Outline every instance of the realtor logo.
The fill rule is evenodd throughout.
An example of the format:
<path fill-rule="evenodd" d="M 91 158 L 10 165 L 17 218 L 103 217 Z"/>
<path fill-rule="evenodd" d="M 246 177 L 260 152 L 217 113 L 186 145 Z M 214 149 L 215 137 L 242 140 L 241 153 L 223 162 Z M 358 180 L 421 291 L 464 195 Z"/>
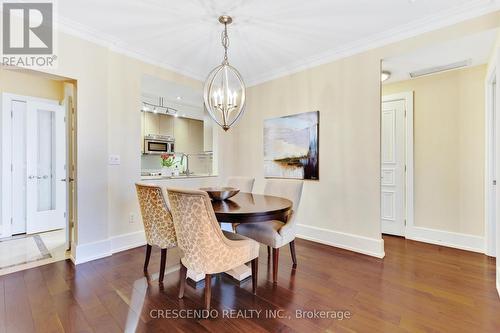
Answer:
<path fill-rule="evenodd" d="M 57 57 L 54 54 L 54 16 L 53 3 L 49 1 L 45 2 L 28 3 L 16 2 L 3 2 L 2 7 L 3 11 L 2 18 L 2 52 L 3 56 L 2 61 L 4 65 L 20 67 L 54 67 L 54 61 Z"/>

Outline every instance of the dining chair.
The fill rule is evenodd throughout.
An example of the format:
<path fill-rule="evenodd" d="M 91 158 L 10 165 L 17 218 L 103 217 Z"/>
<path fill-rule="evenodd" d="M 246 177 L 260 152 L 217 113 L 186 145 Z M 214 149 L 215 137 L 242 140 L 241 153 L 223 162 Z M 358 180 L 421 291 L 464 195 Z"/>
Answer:
<path fill-rule="evenodd" d="M 271 179 L 266 181 L 264 194 L 286 198 L 292 201 L 293 204 L 291 213 L 286 221 L 282 221 L 272 220 L 263 222 L 238 224 L 236 227 L 236 232 L 247 237 L 255 240 L 260 243 L 267 245 L 268 249 L 268 259 L 270 256 L 270 248 L 272 248 L 273 283 L 277 282 L 279 254 L 280 248 L 288 244 L 290 248 L 293 264 L 293 268 L 297 268 L 297 262 L 294 239 L 295 239 L 297 222 L 296 217 L 302 193 L 303 181 L 278 179 Z"/>
<path fill-rule="evenodd" d="M 211 275 L 224 272 L 251 261 L 252 279 L 252 291 L 256 294 L 258 267 L 259 244 L 252 240 L 234 233 L 221 231 L 214 212 L 209 196 L 205 191 L 167 188 L 179 248 L 183 251 L 181 262 L 181 275 L 179 287 L 179 298 L 183 298 L 187 269 L 200 273 L 205 274 L 205 308 L 210 310 L 211 288 Z"/>
<path fill-rule="evenodd" d="M 254 181 L 255 183 L 255 178 L 250 177 L 232 176 L 227 178 L 226 186 L 231 187 L 237 188 L 242 192 L 250 193 L 253 191 Z"/>
<path fill-rule="evenodd" d="M 249 177 L 236 176 L 232 176 L 227 178 L 226 186 L 231 187 L 237 188 L 242 192 L 248 193 L 252 193 L 255 180 L 255 178 Z M 237 223 L 232 223 L 232 228 L 233 232 L 236 232 L 236 229 Z"/>
<path fill-rule="evenodd" d="M 161 250 L 161 259 L 159 277 L 159 283 L 163 282 L 165 270 L 167 253 L 167 249 L 177 246 L 177 241 L 172 216 L 165 199 L 166 195 L 160 186 L 139 183 L 135 183 L 136 190 L 141 211 L 141 214 L 144 226 L 147 243 L 146 248 L 146 256 L 144 264 L 144 272 L 147 272 L 151 254 L 152 246 L 158 246 Z"/>

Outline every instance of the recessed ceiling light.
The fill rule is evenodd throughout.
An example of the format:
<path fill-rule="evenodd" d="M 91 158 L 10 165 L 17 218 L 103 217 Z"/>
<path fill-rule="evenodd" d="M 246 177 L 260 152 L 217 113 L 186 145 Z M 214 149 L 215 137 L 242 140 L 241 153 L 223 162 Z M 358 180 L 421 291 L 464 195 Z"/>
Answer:
<path fill-rule="evenodd" d="M 391 72 L 387 71 L 382 71 L 381 74 L 381 82 L 383 82 L 389 79 L 391 75 Z"/>
<path fill-rule="evenodd" d="M 178 100 L 182 100 L 182 97 L 181 96 L 177 96 L 176 99 Z"/>

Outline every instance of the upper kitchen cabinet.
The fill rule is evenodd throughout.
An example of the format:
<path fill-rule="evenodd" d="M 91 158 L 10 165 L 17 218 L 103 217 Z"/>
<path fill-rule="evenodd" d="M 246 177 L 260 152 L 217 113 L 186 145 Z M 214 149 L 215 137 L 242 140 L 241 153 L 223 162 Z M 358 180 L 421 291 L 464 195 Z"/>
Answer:
<path fill-rule="evenodd" d="M 205 172 L 210 174 L 213 161 L 212 151 L 213 143 L 213 133 L 212 122 L 205 110 L 203 105 L 202 88 L 197 89 L 146 75 L 142 79 L 141 112 L 141 127 L 142 133 L 141 144 L 143 156 L 141 160 L 143 170 L 158 169 L 161 153 L 174 153 L 181 163 L 189 163 L 189 170 L 197 167 L 201 169 L 210 163 L 210 169 Z"/>

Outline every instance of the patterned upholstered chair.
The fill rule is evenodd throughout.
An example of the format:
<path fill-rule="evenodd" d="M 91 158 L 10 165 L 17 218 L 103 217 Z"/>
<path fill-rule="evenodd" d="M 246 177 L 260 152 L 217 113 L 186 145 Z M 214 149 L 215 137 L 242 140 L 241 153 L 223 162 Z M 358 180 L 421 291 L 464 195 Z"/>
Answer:
<path fill-rule="evenodd" d="M 228 177 L 227 181 L 226 186 L 240 189 L 241 192 L 251 193 L 253 189 L 255 178 L 249 177 L 245 177 L 231 176 L 233 177 Z"/>
<path fill-rule="evenodd" d="M 270 255 L 270 248 L 272 248 L 273 256 L 273 282 L 277 283 L 277 278 L 279 254 L 279 249 L 285 245 L 289 244 L 293 262 L 293 268 L 297 266 L 294 241 L 296 233 L 296 220 L 297 210 L 299 206 L 303 185 L 303 181 L 276 179 L 267 180 L 264 192 L 266 195 L 270 195 L 287 198 L 293 202 L 293 211 L 286 222 L 273 220 L 265 222 L 240 224 L 236 226 L 236 232 L 247 237 L 255 240 L 260 243 L 264 244 L 268 246 L 268 258 Z"/>
<path fill-rule="evenodd" d="M 161 250 L 161 260 L 159 278 L 159 283 L 163 282 L 165 270 L 167 253 L 167 249 L 177 246 L 176 236 L 172 216 L 165 199 L 166 195 L 160 186 L 136 183 L 136 189 L 141 211 L 142 218 L 144 226 L 147 243 L 146 248 L 146 256 L 144 266 L 145 273 L 148 268 L 152 246 L 158 246 Z"/>
<path fill-rule="evenodd" d="M 259 248 L 258 243 L 245 237 L 232 233 L 221 231 L 212 207 L 211 200 L 206 192 L 197 190 L 175 189 L 167 188 L 179 248 L 184 252 L 181 261 L 181 276 L 179 288 L 179 298 L 183 298 L 187 269 L 200 273 L 205 274 L 205 308 L 210 309 L 211 287 L 211 275 L 223 272 L 251 261 L 253 294 L 256 292 Z"/>

